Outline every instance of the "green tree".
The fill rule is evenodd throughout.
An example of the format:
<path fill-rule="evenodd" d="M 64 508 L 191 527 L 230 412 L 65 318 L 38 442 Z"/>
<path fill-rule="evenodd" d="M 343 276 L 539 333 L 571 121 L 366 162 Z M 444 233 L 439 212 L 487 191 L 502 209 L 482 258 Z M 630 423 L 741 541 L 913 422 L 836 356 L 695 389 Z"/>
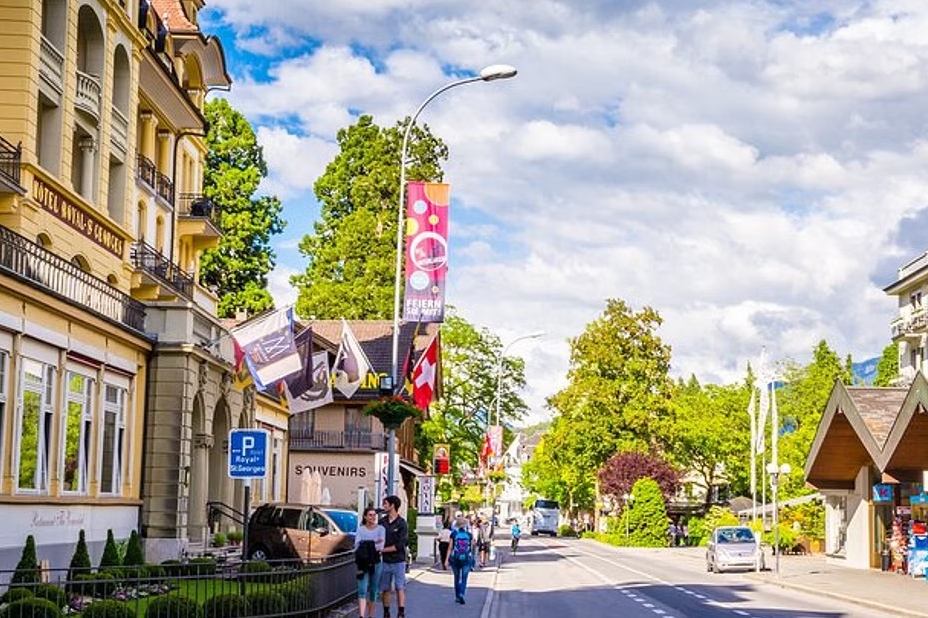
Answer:
<path fill-rule="evenodd" d="M 320 220 L 314 224 L 314 233 L 303 237 L 299 249 L 309 262 L 305 272 L 291 277 L 291 283 L 300 290 L 295 309 L 300 316 L 314 316 L 320 319 L 387 319 L 393 314 L 396 235 L 401 145 L 408 118 L 394 127 L 382 128 L 375 124 L 370 116 L 362 115 L 355 124 L 338 132 L 337 140 L 340 151 L 315 183 L 314 192 L 321 205 Z M 425 125 L 415 125 L 410 134 L 406 167 L 408 180 L 442 181 L 441 163 L 448 158 L 448 149 L 440 139 L 433 136 Z"/>
<path fill-rule="evenodd" d="M 451 445 L 452 473 L 459 481 L 463 472 L 476 469 L 487 426 L 495 423 L 495 403 L 497 384 L 497 364 L 502 347 L 499 338 L 484 328 L 479 328 L 469 323 L 450 308 L 446 316 L 441 332 L 442 398 L 431 406 L 429 418 L 419 425 L 416 444 L 422 465 L 429 465 L 434 444 L 446 443 Z M 519 357 L 507 356 L 503 361 L 499 417 L 504 429 L 504 442 L 508 444 L 512 434 L 507 426 L 523 418 L 528 408 L 519 395 L 519 390 L 525 386 L 524 363 Z"/>
<path fill-rule="evenodd" d="M 255 196 L 262 180 L 268 173 L 262 149 L 249 122 L 224 99 L 218 98 L 208 102 L 204 110 L 209 128 L 206 139 L 208 149 L 206 169 L 204 173 L 204 194 L 220 207 L 222 236 L 218 247 L 204 252 L 200 268 L 200 282 L 216 288 L 220 297 L 218 311 L 219 317 L 232 317 L 241 310 L 252 316 L 273 307 L 273 300 L 267 290 L 267 276 L 274 266 L 275 255 L 270 246 L 271 237 L 282 232 L 285 223 L 280 217 L 282 208 L 277 196 Z"/>
<path fill-rule="evenodd" d="M 36 551 L 35 541 L 33 535 L 28 535 L 19 561 L 15 568 L 15 570 L 11 580 L 11 584 L 36 584 L 41 582 L 41 578 L 39 568 Z"/>
<path fill-rule="evenodd" d="M 145 564 L 144 553 L 139 534 L 136 530 L 132 530 L 126 547 L 126 552 L 122 563 L 126 566 L 139 566 Z"/>
<path fill-rule="evenodd" d="M 99 569 L 102 570 L 108 568 L 121 566 L 121 562 L 117 546 L 114 537 L 112 529 L 108 529 L 107 534 L 107 538 L 104 546 L 104 550 L 100 560 Z"/>
<path fill-rule="evenodd" d="M 79 532 L 79 538 L 70 562 L 68 576 L 68 580 L 74 581 L 78 575 L 90 573 L 92 565 L 91 560 L 85 538 L 85 532 L 82 528 Z"/>
<path fill-rule="evenodd" d="M 665 547 L 668 543 L 667 529 L 669 521 L 663 496 L 659 485 L 654 479 L 644 478 L 635 482 L 632 491 L 634 499 L 627 511 L 630 539 L 630 545 L 640 547 Z"/>
<path fill-rule="evenodd" d="M 882 355 L 877 365 L 876 374 L 874 381 L 874 386 L 890 386 L 892 381 L 896 379 L 899 375 L 898 342 L 892 342 L 883 349 Z"/>
<path fill-rule="evenodd" d="M 573 440 L 574 436 L 569 423 L 564 416 L 558 416 L 553 421 L 549 430 L 544 433 L 530 460 L 522 466 L 522 485 L 528 491 L 541 497 L 556 500 L 567 509 L 568 516 L 574 517 L 579 509 L 588 509 L 594 507 L 595 495 L 595 475 L 590 473 L 591 463 L 582 464 L 578 462 L 576 447 Z"/>

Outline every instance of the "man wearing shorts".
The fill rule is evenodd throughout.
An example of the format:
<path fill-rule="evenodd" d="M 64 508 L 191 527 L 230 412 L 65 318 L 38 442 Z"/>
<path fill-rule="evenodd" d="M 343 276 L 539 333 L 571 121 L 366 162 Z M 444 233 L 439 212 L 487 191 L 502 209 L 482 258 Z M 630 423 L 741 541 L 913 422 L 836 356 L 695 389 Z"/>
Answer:
<path fill-rule="evenodd" d="M 398 510 L 401 505 L 401 499 L 393 494 L 385 497 L 382 504 L 385 514 L 380 523 L 386 531 L 385 543 L 382 552 L 382 559 L 383 565 L 381 579 L 381 590 L 384 613 L 384 618 L 391 618 L 391 589 L 395 588 L 397 599 L 397 618 L 405 618 L 406 558 L 406 550 L 408 542 L 408 529 L 407 522 L 399 514 Z"/>

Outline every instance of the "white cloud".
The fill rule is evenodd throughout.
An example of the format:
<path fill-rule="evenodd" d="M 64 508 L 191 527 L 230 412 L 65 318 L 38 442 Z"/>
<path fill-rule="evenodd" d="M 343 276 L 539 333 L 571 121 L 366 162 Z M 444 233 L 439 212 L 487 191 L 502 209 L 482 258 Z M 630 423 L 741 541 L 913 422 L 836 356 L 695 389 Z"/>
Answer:
<path fill-rule="evenodd" d="M 519 67 L 517 79 L 454 88 L 431 102 L 418 119 L 449 145 L 451 156 L 444 166 L 455 202 L 449 299 L 467 319 L 507 338 L 544 329 L 545 340 L 521 344 L 511 352 L 525 357 L 533 419 L 541 417 L 544 399 L 564 384 L 569 352 L 566 341 L 602 312 L 607 298 L 622 298 L 635 308 L 650 304 L 665 318 L 661 334 L 673 348 L 673 372 L 710 381 L 736 381 L 763 345 L 773 357 L 805 360 L 819 339 L 859 359 L 881 353 L 896 306 L 881 290 L 898 265 L 928 248 L 922 236 L 899 227 L 919 225 L 928 205 L 928 50 L 928 5 L 914 0 L 825 0 L 816 3 L 740 0 L 664 0 L 619 2 L 537 2 L 526 12 L 524 2 L 464 3 L 441 0 L 318 3 L 212 0 L 213 16 L 240 34 L 239 46 L 265 55 L 266 67 L 230 66 L 240 78 L 229 97 L 256 125 L 272 173 L 266 184 L 284 197 L 288 217 L 306 227 L 312 184 L 336 151 L 335 134 L 364 112 L 384 126 L 412 113 L 430 92 L 466 71 L 501 61 Z M 292 294 L 285 274 L 305 267 L 291 247 L 298 235 L 288 230 L 272 285 L 275 295 Z"/>

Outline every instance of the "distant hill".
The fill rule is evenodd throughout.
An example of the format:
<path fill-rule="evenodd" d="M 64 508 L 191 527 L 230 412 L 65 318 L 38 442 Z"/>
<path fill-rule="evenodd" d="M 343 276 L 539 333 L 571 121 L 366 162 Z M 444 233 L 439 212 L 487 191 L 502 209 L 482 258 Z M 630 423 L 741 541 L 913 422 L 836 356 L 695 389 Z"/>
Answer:
<path fill-rule="evenodd" d="M 877 373 L 877 366 L 881 357 L 875 357 L 873 358 L 852 364 L 852 372 L 855 385 L 872 385 Z"/>

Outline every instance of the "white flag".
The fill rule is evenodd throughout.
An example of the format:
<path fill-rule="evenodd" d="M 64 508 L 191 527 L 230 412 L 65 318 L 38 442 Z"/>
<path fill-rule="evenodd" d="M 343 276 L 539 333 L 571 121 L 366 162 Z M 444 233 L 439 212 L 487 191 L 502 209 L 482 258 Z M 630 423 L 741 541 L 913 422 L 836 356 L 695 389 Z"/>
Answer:
<path fill-rule="evenodd" d="M 334 385 L 347 398 L 351 398 L 360 387 L 371 368 L 370 364 L 359 343 L 347 323 L 343 318 L 342 322 L 343 326 L 340 345 L 334 363 L 333 372 L 335 379 Z"/>
<path fill-rule="evenodd" d="M 755 401 L 756 393 L 756 389 L 752 386 L 749 406 L 747 411 L 749 416 L 750 424 L 750 434 L 752 449 L 756 447 L 756 441 L 757 425 Z"/>
<path fill-rule="evenodd" d="M 766 353 L 765 348 L 762 351 L 758 367 L 757 378 L 757 383 L 760 390 L 759 406 L 756 439 L 756 452 L 759 454 L 765 452 L 765 429 L 766 421 L 770 406 L 769 395 L 769 378 L 766 366 Z"/>
<path fill-rule="evenodd" d="M 295 343 L 293 328 L 293 316 L 292 307 L 284 310 L 279 310 L 230 330 L 235 341 L 243 351 L 246 363 L 257 385 L 263 388 L 301 369 L 302 362 Z"/>

